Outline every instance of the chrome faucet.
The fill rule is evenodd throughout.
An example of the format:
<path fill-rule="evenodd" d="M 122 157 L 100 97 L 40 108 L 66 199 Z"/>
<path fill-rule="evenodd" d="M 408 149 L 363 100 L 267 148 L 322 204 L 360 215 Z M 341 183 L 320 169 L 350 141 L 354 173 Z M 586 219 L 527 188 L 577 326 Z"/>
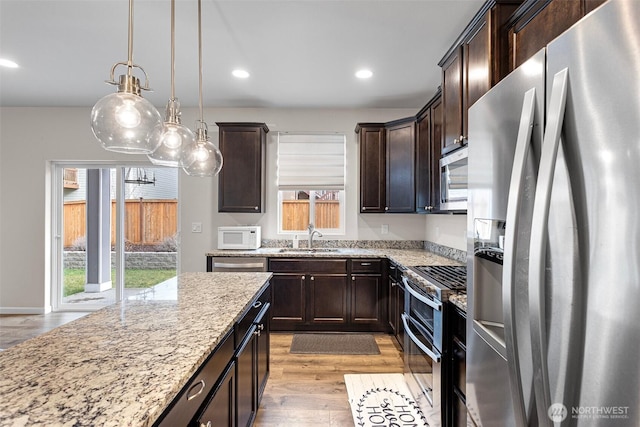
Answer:
<path fill-rule="evenodd" d="M 312 249 L 314 235 L 318 235 L 316 236 L 321 237 L 324 236 L 318 231 L 317 231 L 312 223 L 311 222 L 308 226 L 309 233 L 308 240 L 308 249 Z"/>

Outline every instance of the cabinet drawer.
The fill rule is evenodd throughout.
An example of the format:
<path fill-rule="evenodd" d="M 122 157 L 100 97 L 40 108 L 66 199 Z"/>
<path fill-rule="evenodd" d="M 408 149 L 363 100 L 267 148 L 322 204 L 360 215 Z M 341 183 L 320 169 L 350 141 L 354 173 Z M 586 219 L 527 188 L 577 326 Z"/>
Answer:
<path fill-rule="evenodd" d="M 235 325 L 235 347 L 237 348 L 243 340 L 245 336 L 262 310 L 269 304 L 271 297 L 271 290 L 269 285 L 262 293 L 252 304 L 241 318 Z"/>
<path fill-rule="evenodd" d="M 234 340 L 231 332 L 226 335 L 200 370 L 189 382 L 175 399 L 163 418 L 157 425 L 162 426 L 188 425 L 194 417 L 196 413 L 219 379 L 232 359 L 234 354 Z"/>
<path fill-rule="evenodd" d="M 382 274 L 382 259 L 351 259 L 351 273 L 363 273 Z"/>
<path fill-rule="evenodd" d="M 277 259 L 271 258 L 269 265 L 269 270 L 275 273 L 298 273 L 309 274 L 314 273 L 343 274 L 347 272 L 347 259 L 314 259 L 310 258 L 294 259 Z"/>

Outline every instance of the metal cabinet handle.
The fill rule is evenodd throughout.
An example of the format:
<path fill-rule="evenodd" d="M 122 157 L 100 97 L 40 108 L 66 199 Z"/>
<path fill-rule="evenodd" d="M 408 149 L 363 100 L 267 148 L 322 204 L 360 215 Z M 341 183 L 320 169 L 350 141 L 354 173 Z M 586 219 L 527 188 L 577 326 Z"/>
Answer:
<path fill-rule="evenodd" d="M 351 279 L 353 281 L 357 280 L 356 279 L 355 276 L 352 276 Z"/>
<path fill-rule="evenodd" d="M 257 309 L 257 308 L 261 307 L 263 303 L 260 301 L 256 301 L 252 306 L 252 307 Z"/>
<path fill-rule="evenodd" d="M 388 211 L 389 209 L 389 207 L 385 207 L 385 211 Z"/>
<path fill-rule="evenodd" d="M 260 207 L 256 206 L 255 205 L 254 210 L 259 210 L 259 208 Z"/>
<path fill-rule="evenodd" d="M 373 264 L 370 262 L 363 262 L 362 261 L 361 266 L 370 266 Z"/>
<path fill-rule="evenodd" d="M 212 427 L 212 423 L 213 422 L 209 421 L 205 424 L 201 422 L 200 424 L 200 427 Z"/>
<path fill-rule="evenodd" d="M 264 330 L 264 324 L 259 324 L 258 326 L 257 324 L 257 329 L 261 331 Z"/>
<path fill-rule="evenodd" d="M 187 393 L 187 401 L 189 401 L 193 399 L 202 393 L 206 385 L 204 380 L 201 380 L 195 384 L 191 387 Z M 200 387 L 198 391 L 193 394 L 191 394 L 194 389 L 199 386 Z"/>
<path fill-rule="evenodd" d="M 366 207 L 362 207 L 363 212 L 364 211 L 368 209 Z"/>
<path fill-rule="evenodd" d="M 311 275 L 310 280 L 314 281 L 315 279 L 313 275 L 312 277 Z"/>
<path fill-rule="evenodd" d="M 301 278 L 302 281 L 306 280 L 306 276 L 304 275 L 302 275 Z"/>

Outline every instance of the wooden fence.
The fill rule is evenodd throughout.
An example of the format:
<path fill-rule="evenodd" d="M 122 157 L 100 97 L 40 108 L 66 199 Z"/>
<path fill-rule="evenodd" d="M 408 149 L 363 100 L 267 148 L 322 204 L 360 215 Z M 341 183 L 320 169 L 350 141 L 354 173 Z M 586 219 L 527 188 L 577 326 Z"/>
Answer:
<path fill-rule="evenodd" d="M 134 199 L 125 201 L 125 241 L 135 244 L 158 244 L 163 242 L 165 238 L 172 237 L 177 233 L 177 200 Z M 86 202 L 82 201 L 64 202 L 64 247 L 72 246 L 78 239 L 86 235 Z M 115 201 L 112 201 L 111 210 L 111 245 L 115 244 Z"/>
<path fill-rule="evenodd" d="M 282 222 L 282 230 L 306 230 L 309 222 L 309 200 L 291 200 L 289 201 L 283 201 Z M 325 200 L 327 201 L 315 200 L 315 220 L 314 224 L 316 228 L 339 228 L 340 214 L 339 201 L 335 200 Z"/>

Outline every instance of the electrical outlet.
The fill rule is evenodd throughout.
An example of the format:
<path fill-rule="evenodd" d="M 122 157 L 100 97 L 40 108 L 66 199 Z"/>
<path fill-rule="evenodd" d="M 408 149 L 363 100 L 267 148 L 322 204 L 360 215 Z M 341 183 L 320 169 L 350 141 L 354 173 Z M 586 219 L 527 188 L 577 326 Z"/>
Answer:
<path fill-rule="evenodd" d="M 381 229 L 381 234 L 388 234 L 389 230 L 389 228 L 388 224 L 382 224 Z"/>
<path fill-rule="evenodd" d="M 191 228 L 192 233 L 201 233 L 202 231 L 202 223 L 200 222 L 193 222 Z"/>

